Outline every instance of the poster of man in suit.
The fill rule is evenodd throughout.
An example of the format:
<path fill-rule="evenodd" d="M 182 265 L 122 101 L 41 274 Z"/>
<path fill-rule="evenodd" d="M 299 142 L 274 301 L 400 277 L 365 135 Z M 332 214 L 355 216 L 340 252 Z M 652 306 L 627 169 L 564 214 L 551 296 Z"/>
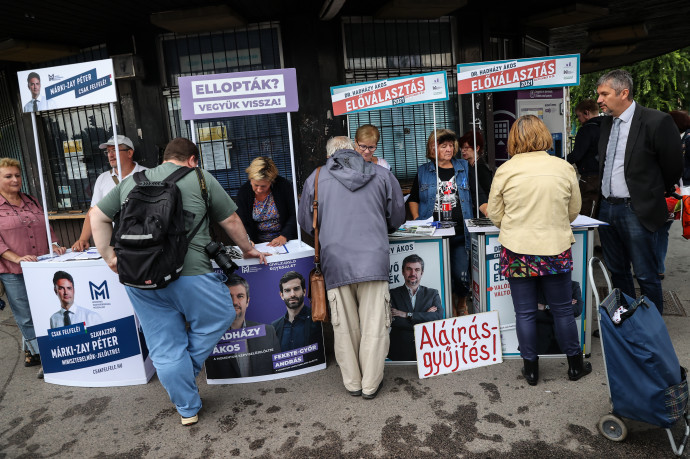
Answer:
<path fill-rule="evenodd" d="M 391 317 L 390 340 L 388 359 L 395 362 L 416 362 L 416 355 L 414 333 L 414 325 L 425 322 L 440 320 L 446 317 L 445 310 L 445 291 L 443 266 L 440 246 L 433 241 L 421 241 L 397 243 L 391 243 L 391 271 L 389 276 Z"/>

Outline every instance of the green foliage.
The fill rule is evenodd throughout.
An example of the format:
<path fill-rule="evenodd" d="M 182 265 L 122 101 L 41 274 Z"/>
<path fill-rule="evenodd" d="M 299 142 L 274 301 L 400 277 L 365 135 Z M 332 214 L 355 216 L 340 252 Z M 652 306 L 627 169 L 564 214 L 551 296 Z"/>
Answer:
<path fill-rule="evenodd" d="M 634 100 L 644 106 L 666 112 L 674 110 L 687 110 L 690 106 L 690 46 L 664 55 L 648 59 L 622 68 L 631 73 L 634 83 Z M 596 83 L 600 76 L 614 69 L 608 69 L 588 74 L 581 75 L 580 86 L 571 88 L 571 108 L 574 114 L 574 107 L 582 100 L 588 98 L 597 99 Z"/>

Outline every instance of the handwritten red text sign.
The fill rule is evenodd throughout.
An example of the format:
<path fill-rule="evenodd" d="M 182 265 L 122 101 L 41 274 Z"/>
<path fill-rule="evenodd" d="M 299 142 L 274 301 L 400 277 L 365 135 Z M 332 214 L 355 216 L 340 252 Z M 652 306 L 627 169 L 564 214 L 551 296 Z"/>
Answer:
<path fill-rule="evenodd" d="M 426 378 L 437 375 L 457 372 L 473 368 L 502 363 L 502 354 L 498 311 L 492 311 L 483 313 L 418 324 L 414 326 L 419 378 Z"/>

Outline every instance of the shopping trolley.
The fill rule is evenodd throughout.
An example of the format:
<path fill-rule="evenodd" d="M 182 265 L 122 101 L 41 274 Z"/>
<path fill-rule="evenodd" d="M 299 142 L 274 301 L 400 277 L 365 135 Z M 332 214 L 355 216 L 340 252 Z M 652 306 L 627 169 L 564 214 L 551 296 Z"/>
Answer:
<path fill-rule="evenodd" d="M 604 264 L 594 256 L 589 262 L 588 273 L 595 297 L 602 350 L 612 408 L 610 413 L 601 417 L 598 427 L 603 436 L 612 441 L 623 441 L 627 435 L 627 428 L 622 418 L 640 421 L 665 428 L 674 453 L 678 456 L 682 455 L 690 433 L 690 414 L 688 410 L 688 393 L 687 370 L 680 366 L 666 327 L 655 305 L 645 295 L 636 300 L 613 288 Z M 604 274 L 609 294 L 600 303 L 593 273 L 595 264 L 599 265 Z M 681 417 L 685 423 L 685 434 L 677 446 L 671 428 Z"/>

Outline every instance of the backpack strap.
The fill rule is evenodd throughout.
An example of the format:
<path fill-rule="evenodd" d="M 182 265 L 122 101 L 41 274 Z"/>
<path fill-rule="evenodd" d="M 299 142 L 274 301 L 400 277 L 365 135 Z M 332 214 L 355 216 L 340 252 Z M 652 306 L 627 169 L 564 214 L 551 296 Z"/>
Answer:
<path fill-rule="evenodd" d="M 209 218 L 209 209 L 208 192 L 205 180 L 203 176 L 203 173 L 199 167 L 195 168 L 201 191 L 204 202 L 206 207 L 206 211 L 204 216 L 197 225 L 187 238 L 189 242 L 194 238 L 204 221 Z M 192 171 L 191 170 L 186 172 Z"/>
<path fill-rule="evenodd" d="M 143 182 L 147 180 L 144 171 L 140 171 L 133 174 L 133 180 L 135 181 L 136 185 L 139 185 Z"/>
<path fill-rule="evenodd" d="M 186 175 L 194 170 L 194 168 L 190 168 L 185 166 L 182 166 L 175 171 L 173 172 L 167 177 L 162 181 L 167 182 L 172 182 L 172 183 L 176 182 Z"/>

